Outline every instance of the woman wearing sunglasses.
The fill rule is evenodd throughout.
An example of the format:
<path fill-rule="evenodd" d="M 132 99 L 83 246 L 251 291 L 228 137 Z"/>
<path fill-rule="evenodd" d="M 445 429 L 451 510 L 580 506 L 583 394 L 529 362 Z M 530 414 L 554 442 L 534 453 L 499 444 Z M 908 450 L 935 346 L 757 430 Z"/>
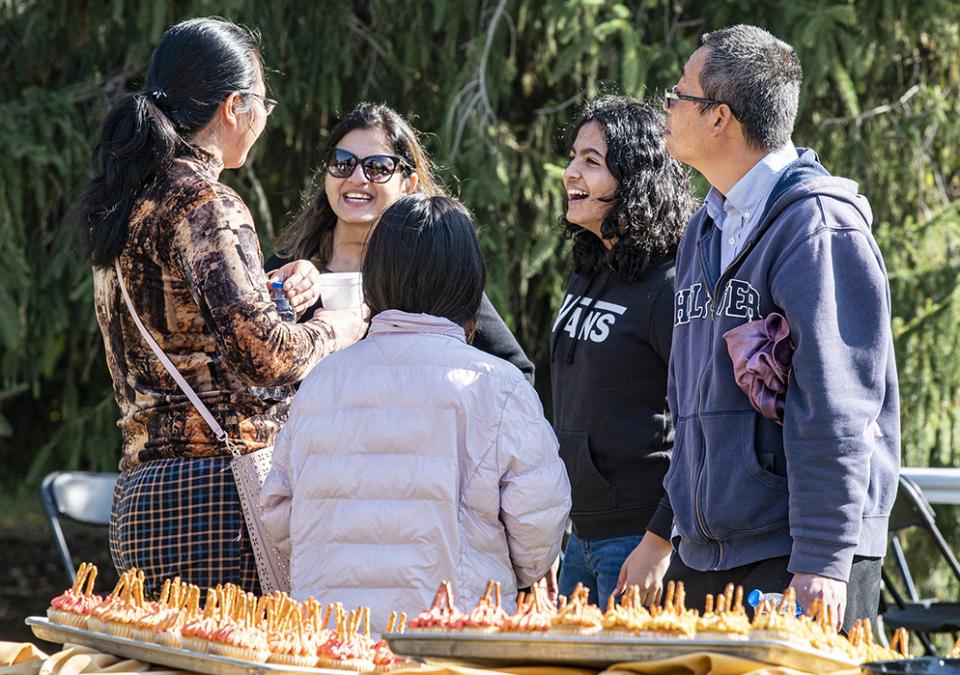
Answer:
<path fill-rule="evenodd" d="M 250 386 L 278 386 L 296 382 L 329 353 L 355 341 L 363 326 L 353 312 L 324 312 L 297 326 L 283 324 L 269 296 L 253 219 L 239 194 L 218 180 L 222 170 L 242 167 L 276 103 L 267 97 L 258 42 L 250 32 L 222 19 L 193 19 L 169 28 L 151 57 L 142 91 L 122 96 L 106 118 L 94 158 L 96 175 L 75 211 L 82 246 L 93 267 L 95 306 L 121 416 L 123 452 L 110 521 L 111 554 L 120 573 L 136 566 L 144 572 L 148 592 L 164 578 L 177 576 L 202 588 L 230 581 L 249 591 L 259 591 L 254 557 L 229 463 L 232 449 L 244 454 L 271 446 L 287 412 L 287 401 L 269 406 L 251 394 Z M 216 434 L 164 364 L 165 357 L 227 436 Z M 312 267 L 307 261 L 292 262 L 284 273 L 296 283 Z"/>
<path fill-rule="evenodd" d="M 383 104 L 361 103 L 332 129 L 326 149 L 323 181 L 301 213 L 282 234 L 278 242 L 279 254 L 267 261 L 267 270 L 274 270 L 289 259 L 309 259 L 323 272 L 357 272 L 361 270 L 364 246 L 383 212 L 402 195 L 418 192 L 431 196 L 442 195 L 444 191 L 435 179 L 430 162 L 416 132 L 396 111 Z M 532 382 L 534 367 L 485 294 L 482 299 L 479 324 L 473 342 L 475 347 L 510 361 Z M 307 318 L 321 306 L 319 302 L 304 313 Z"/>
<path fill-rule="evenodd" d="M 675 251 L 693 206 L 685 171 L 667 153 L 663 139 L 663 115 L 648 104 L 626 97 L 610 96 L 592 102 L 573 128 L 563 183 L 569 200 L 562 222 L 566 236 L 572 239 L 573 273 L 551 336 L 551 363 L 555 429 L 571 484 L 573 533 L 567 543 L 559 580 L 559 592 L 568 595 L 579 581 L 591 590 L 591 597 L 603 606 L 616 588 L 621 565 L 640 540 L 664 492 L 662 482 L 670 460 L 673 437 L 667 401 L 667 373 L 673 325 Z"/>

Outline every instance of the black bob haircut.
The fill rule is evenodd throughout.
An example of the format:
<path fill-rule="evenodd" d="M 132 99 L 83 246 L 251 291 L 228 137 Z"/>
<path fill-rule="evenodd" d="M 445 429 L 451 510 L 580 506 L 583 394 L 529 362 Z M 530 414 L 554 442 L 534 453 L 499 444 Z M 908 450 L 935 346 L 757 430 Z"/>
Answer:
<path fill-rule="evenodd" d="M 443 317 L 464 328 L 469 337 L 476 327 L 485 281 L 485 269 L 473 220 L 468 210 L 458 201 L 450 197 L 414 193 L 398 200 L 384 212 L 367 245 L 362 268 L 364 296 L 372 316 L 391 309 Z"/>

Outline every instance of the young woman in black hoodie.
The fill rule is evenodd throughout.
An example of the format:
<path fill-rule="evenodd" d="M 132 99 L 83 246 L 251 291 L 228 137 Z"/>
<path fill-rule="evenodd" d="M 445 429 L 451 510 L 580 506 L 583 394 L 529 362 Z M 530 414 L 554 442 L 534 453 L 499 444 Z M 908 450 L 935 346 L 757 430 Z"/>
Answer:
<path fill-rule="evenodd" d="M 584 583 L 601 607 L 615 588 L 622 563 L 639 542 L 663 494 L 663 479 L 669 464 L 673 435 L 666 398 L 668 365 L 672 332 L 675 250 L 693 207 L 686 171 L 667 154 L 663 138 L 663 115 L 649 104 L 627 97 L 607 96 L 590 103 L 570 135 L 569 162 L 563 178 L 569 204 L 562 220 L 565 236 L 572 238 L 573 273 L 551 335 L 551 360 L 555 429 L 571 484 L 573 533 L 566 547 L 558 585 L 560 594 L 569 595 L 578 581 Z"/>

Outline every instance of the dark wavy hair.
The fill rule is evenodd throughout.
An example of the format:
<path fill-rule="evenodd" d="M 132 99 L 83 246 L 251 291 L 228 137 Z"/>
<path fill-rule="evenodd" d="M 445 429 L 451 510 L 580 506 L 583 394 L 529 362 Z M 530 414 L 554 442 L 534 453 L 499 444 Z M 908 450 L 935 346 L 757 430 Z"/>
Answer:
<path fill-rule="evenodd" d="M 432 165 L 416 131 L 400 114 L 385 104 L 365 103 L 358 105 L 334 126 L 328 138 L 323 154 L 324 162 L 344 136 L 356 129 L 381 129 L 395 152 L 402 160 L 401 170 L 405 176 L 415 172 L 418 177 L 417 192 L 430 196 L 443 195 L 444 191 L 435 177 Z M 306 205 L 293 221 L 281 234 L 277 242 L 277 250 L 284 257 L 296 259 L 312 259 L 322 267 L 328 262 L 332 254 L 333 232 L 338 219 L 330 206 L 324 187 L 323 177 L 325 169 L 318 171 L 317 186 Z"/>
<path fill-rule="evenodd" d="M 625 283 L 639 279 L 651 265 L 675 248 L 694 209 L 694 202 L 685 168 L 668 155 L 663 138 L 664 115 L 649 103 L 628 97 L 607 95 L 590 102 L 579 120 L 569 131 L 566 144 L 570 150 L 580 129 L 593 121 L 601 127 L 607 145 L 606 166 L 618 183 L 617 192 L 606 199 L 611 205 L 601 225 L 603 239 L 619 238 L 610 250 L 595 234 L 561 217 L 565 237 L 573 239 L 572 256 L 576 272 L 589 275 L 604 269 L 613 270 Z"/>
<path fill-rule="evenodd" d="M 455 198 L 414 193 L 400 198 L 385 210 L 366 247 L 362 269 L 365 300 L 372 316 L 391 309 L 444 317 L 463 327 L 469 339 L 476 329 L 485 280 L 485 268 L 475 227 L 469 211 Z"/>
<path fill-rule="evenodd" d="M 102 127 L 101 138 L 93 153 L 94 177 L 70 215 L 78 228 L 78 242 L 82 255 L 97 267 L 109 266 L 120 253 L 126 241 L 132 208 L 137 198 L 179 156 L 197 156 L 198 150 L 188 139 L 212 119 L 223 101 L 234 92 L 249 93 L 263 73 L 258 38 L 250 31 L 225 20 L 210 17 L 184 21 L 168 29 L 151 56 L 143 90 L 122 95 L 109 112 Z M 253 99 L 243 102 L 241 112 L 249 110 Z"/>

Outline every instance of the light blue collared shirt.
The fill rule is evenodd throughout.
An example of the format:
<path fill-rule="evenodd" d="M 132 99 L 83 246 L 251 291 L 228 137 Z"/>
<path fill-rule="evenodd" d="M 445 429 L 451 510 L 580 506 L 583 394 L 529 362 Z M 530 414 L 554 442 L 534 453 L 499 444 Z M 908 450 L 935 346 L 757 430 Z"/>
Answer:
<path fill-rule="evenodd" d="M 760 219 L 764 205 L 778 179 L 787 166 L 798 159 L 797 150 L 789 140 L 785 145 L 767 154 L 750 169 L 730 190 L 726 197 L 713 187 L 709 190 L 706 200 L 706 211 L 722 234 L 720 252 L 721 272 L 725 270 L 743 248 Z"/>

